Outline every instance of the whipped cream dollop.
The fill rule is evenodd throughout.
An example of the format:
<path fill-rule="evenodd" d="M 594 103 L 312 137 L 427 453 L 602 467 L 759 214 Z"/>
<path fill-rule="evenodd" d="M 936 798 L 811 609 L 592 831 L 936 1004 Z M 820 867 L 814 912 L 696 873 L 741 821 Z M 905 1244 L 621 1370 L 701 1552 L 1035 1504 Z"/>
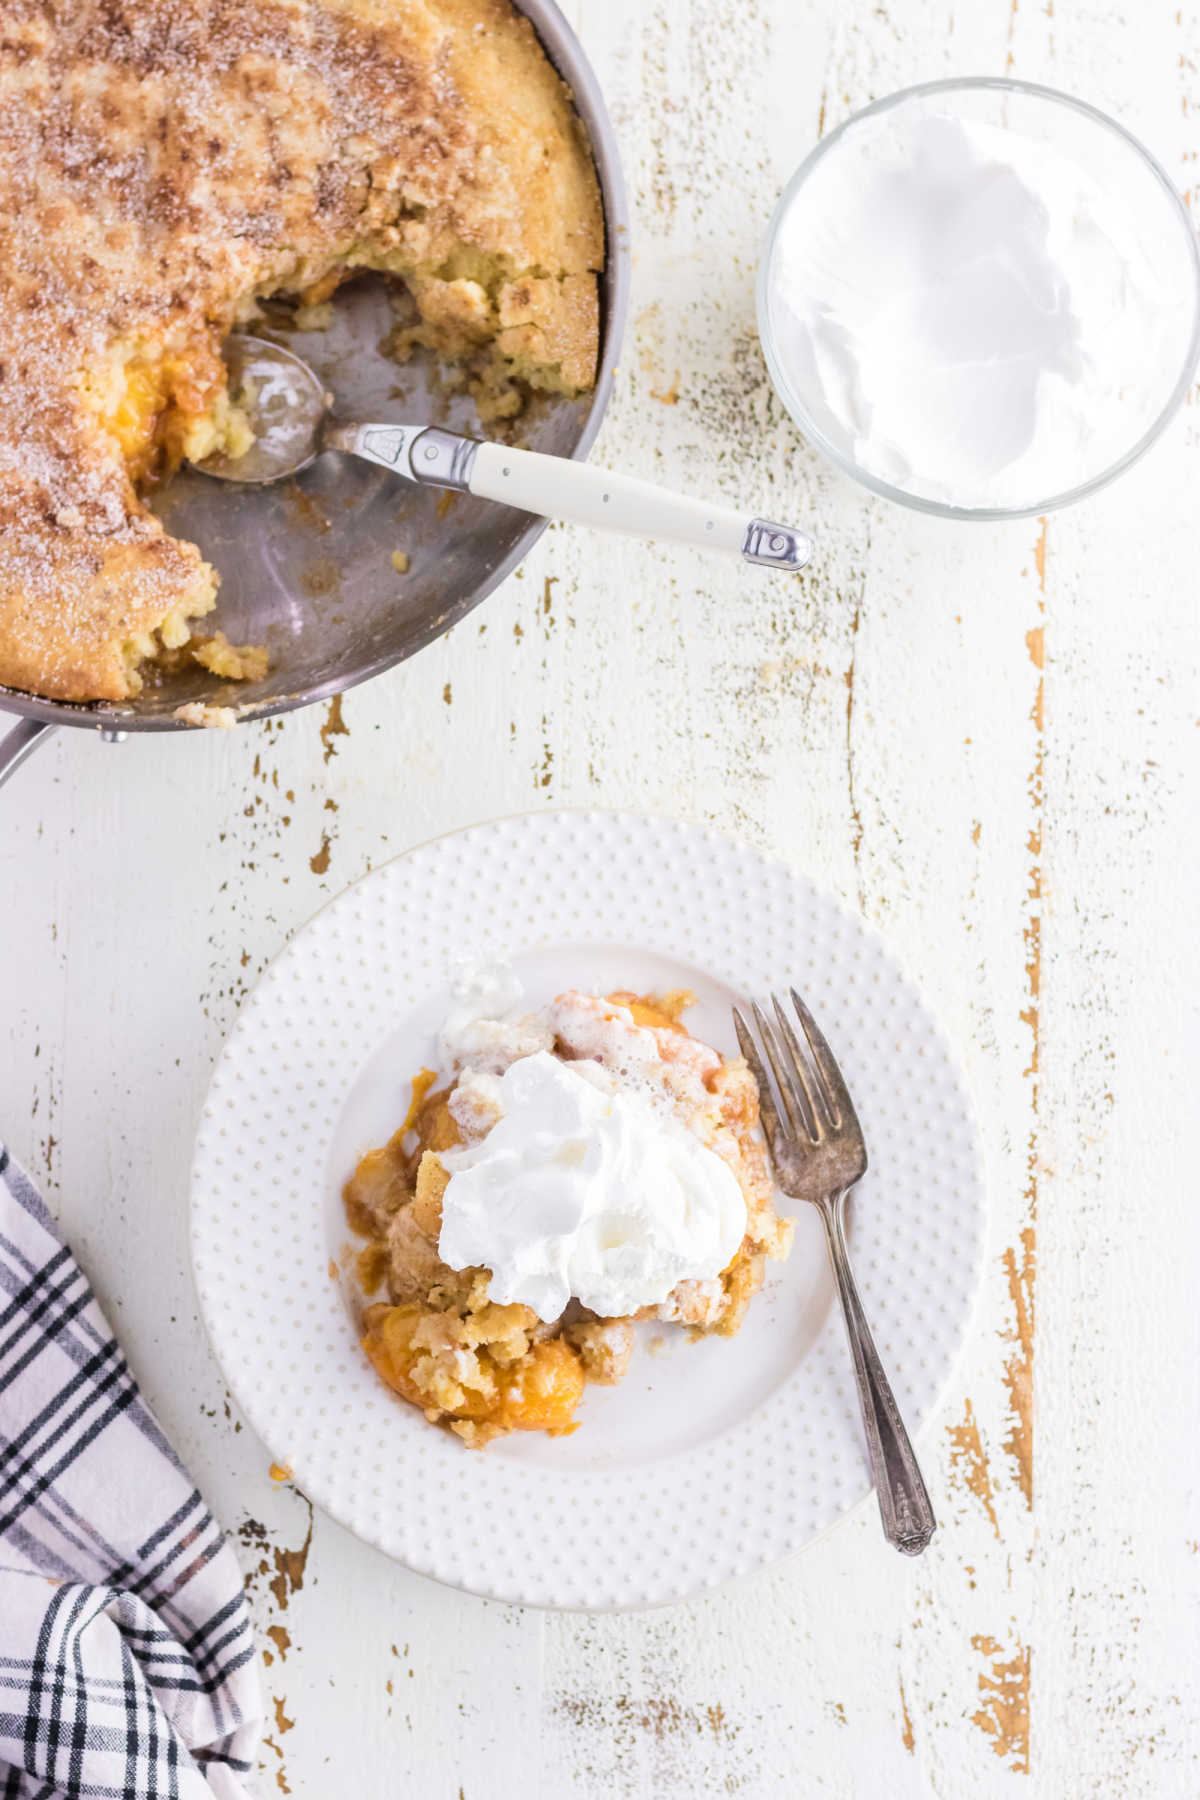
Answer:
<path fill-rule="evenodd" d="M 1186 236 L 1166 197 L 1127 148 L 1114 148 L 1110 168 L 1086 167 L 1082 140 L 1070 148 L 994 122 L 898 107 L 854 123 L 798 188 L 780 221 L 768 276 L 767 303 L 773 343 L 784 376 L 832 445 L 867 472 L 914 495 L 969 509 L 1029 507 L 1105 472 L 1152 427 L 1181 373 L 1190 337 L 1193 284 Z"/>
<path fill-rule="evenodd" d="M 491 1271 L 490 1299 L 527 1304 L 545 1323 L 558 1319 L 572 1297 L 604 1318 L 624 1315 L 663 1302 L 681 1280 L 711 1280 L 727 1266 L 745 1235 L 747 1214 L 743 1192 L 730 1167 L 679 1119 L 593 1059 L 564 1062 L 543 1047 L 509 1062 L 500 1074 L 472 1069 L 464 1076 L 473 1101 L 496 1119 L 484 1138 L 441 1156 L 451 1175 L 443 1196 L 439 1254 L 453 1268 L 481 1266 Z"/>

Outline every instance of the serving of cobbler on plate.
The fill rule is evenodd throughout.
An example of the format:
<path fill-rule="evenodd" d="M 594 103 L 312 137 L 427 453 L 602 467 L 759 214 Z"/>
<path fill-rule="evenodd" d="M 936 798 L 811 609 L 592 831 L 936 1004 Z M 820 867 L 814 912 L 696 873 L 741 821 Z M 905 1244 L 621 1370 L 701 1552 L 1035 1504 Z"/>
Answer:
<path fill-rule="evenodd" d="M 426 1068 L 413 1079 L 409 1110 L 388 1142 L 362 1156 L 343 1192 L 348 1225 L 367 1242 L 357 1250 L 364 1350 L 387 1387 L 475 1449 L 510 1431 L 571 1432 L 586 1384 L 617 1384 L 630 1366 L 637 1320 L 656 1320 L 696 1335 L 734 1335 L 763 1280 L 766 1262 L 789 1254 L 793 1224 L 779 1216 L 758 1125 L 758 1092 L 742 1058 L 726 1058 L 691 1034 L 682 1020 L 694 997 L 688 993 L 596 995 L 570 990 L 535 1012 L 516 1013 L 511 990 L 490 1007 L 460 1006 L 447 1021 L 440 1040 L 447 1079 Z"/>

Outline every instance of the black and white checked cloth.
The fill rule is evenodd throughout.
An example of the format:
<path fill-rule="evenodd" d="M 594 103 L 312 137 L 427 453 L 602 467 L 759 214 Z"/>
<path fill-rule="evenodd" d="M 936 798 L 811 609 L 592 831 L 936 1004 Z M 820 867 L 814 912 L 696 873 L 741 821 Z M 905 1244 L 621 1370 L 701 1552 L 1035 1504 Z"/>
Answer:
<path fill-rule="evenodd" d="M 244 1777 L 253 1766 L 262 1716 L 257 1661 L 242 1579 L 236 1559 L 145 1403 L 90 1288 L 28 1178 L 0 1145 L 0 1800 L 248 1800 Z"/>

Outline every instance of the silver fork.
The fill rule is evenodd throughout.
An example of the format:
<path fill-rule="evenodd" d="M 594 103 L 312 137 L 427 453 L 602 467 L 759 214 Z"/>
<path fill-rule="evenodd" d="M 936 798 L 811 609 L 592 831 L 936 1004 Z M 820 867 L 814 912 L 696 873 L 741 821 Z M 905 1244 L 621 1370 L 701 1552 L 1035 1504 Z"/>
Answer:
<path fill-rule="evenodd" d="M 778 997 L 772 996 L 778 1031 L 755 1002 L 752 1012 L 775 1083 L 775 1092 L 747 1023 L 736 1007 L 733 1014 L 740 1047 L 758 1084 L 762 1120 L 777 1181 L 786 1196 L 816 1205 L 823 1223 L 850 1343 L 870 1461 L 886 1538 L 905 1555 L 918 1555 L 929 1545 L 936 1523 L 919 1466 L 873 1341 L 852 1274 L 844 1229 L 847 1195 L 867 1170 L 867 1153 L 862 1131 L 838 1064 L 806 1005 L 793 988 L 789 993 L 805 1040 L 804 1045 Z"/>

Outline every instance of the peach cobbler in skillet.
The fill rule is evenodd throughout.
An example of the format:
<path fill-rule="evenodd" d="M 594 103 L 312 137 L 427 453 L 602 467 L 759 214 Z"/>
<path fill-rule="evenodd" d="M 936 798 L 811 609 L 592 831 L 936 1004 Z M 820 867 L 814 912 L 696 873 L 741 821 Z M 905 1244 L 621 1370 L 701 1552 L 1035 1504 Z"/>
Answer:
<path fill-rule="evenodd" d="M 358 1253 L 364 1349 L 384 1383 L 475 1448 L 511 1430 L 570 1431 L 586 1383 L 618 1383 L 631 1360 L 634 1319 L 657 1319 L 698 1334 L 734 1334 L 763 1279 L 766 1259 L 787 1256 L 793 1227 L 775 1211 L 773 1186 L 757 1131 L 759 1094 L 742 1058 L 724 1059 L 681 1023 L 693 996 L 680 991 L 650 998 L 619 991 L 605 998 L 570 990 L 539 1011 L 501 1017 L 452 1015 L 441 1039 L 447 1082 L 425 1069 L 415 1078 L 408 1113 L 386 1146 L 366 1152 L 343 1191 L 348 1223 L 368 1242 Z"/>
<path fill-rule="evenodd" d="M 513 417 L 534 389 L 575 397 L 595 383 L 605 226 L 595 166 L 570 94 L 511 0 L 5 0 L 0 9 L 0 683 L 64 701 L 128 700 L 154 668 L 191 655 L 228 680 L 258 679 L 242 658 L 197 624 L 216 606 L 218 574 L 197 545 L 175 537 L 145 506 L 145 490 L 180 462 L 223 449 L 235 459 L 250 441 L 250 423 L 229 393 L 221 342 L 272 297 L 291 298 L 311 320 L 344 280 L 368 270 L 388 281 L 406 311 L 389 346 L 401 361 L 420 347 L 449 362 L 448 379 L 468 387 L 483 421 Z"/>

